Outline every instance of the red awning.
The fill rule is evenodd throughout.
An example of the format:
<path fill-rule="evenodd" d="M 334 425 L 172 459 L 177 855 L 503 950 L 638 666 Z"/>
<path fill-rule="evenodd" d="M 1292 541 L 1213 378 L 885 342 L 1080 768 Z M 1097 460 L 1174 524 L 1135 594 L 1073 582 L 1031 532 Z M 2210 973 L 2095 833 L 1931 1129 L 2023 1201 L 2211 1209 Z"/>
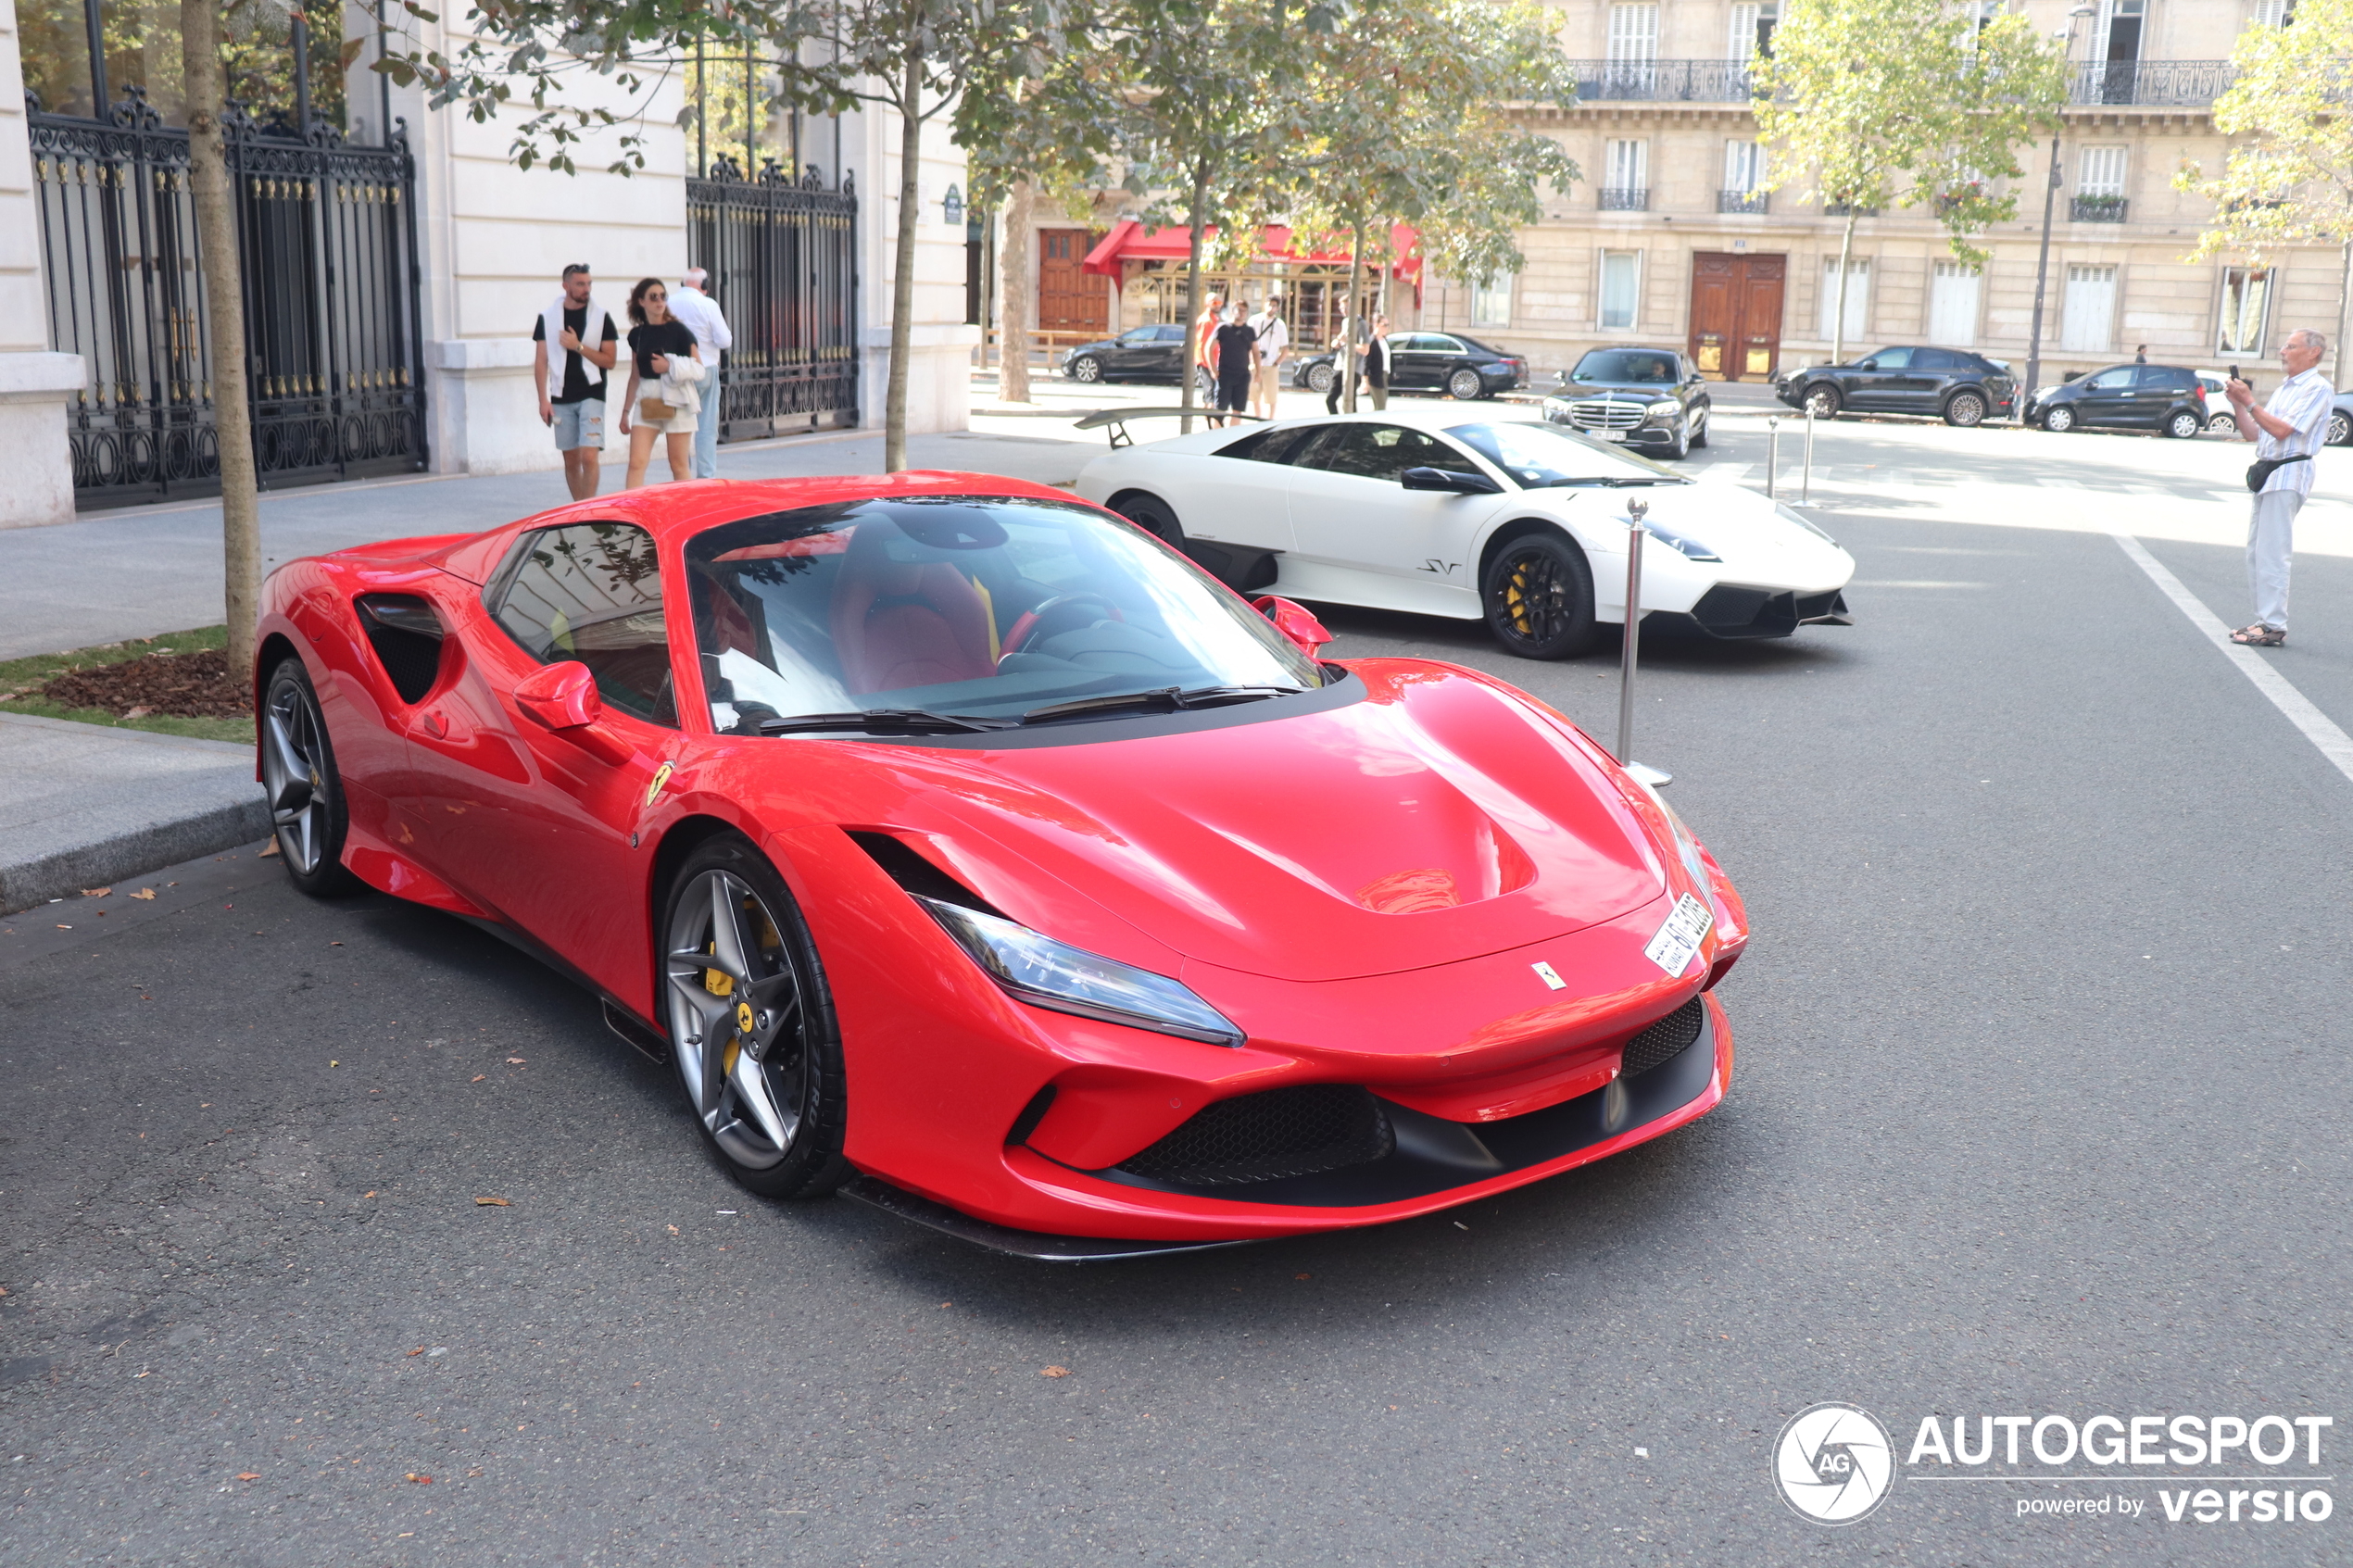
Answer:
<path fill-rule="evenodd" d="M 1182 226 L 1148 230 L 1136 220 L 1122 220 L 1085 257 L 1081 268 L 1086 273 L 1121 278 L 1124 263 L 1159 260 L 1181 262 L 1189 258 L 1191 231 Z M 1293 248 L 1293 231 L 1281 225 L 1267 225 L 1259 230 L 1258 259 L 1268 261 L 1346 266 L 1350 258 L 1346 248 L 1302 253 Z M 1418 282 L 1423 265 L 1417 251 L 1418 231 L 1408 225 L 1397 224 L 1390 231 L 1391 276 Z M 1218 231 L 1213 226 L 1204 232 L 1212 236 Z"/>

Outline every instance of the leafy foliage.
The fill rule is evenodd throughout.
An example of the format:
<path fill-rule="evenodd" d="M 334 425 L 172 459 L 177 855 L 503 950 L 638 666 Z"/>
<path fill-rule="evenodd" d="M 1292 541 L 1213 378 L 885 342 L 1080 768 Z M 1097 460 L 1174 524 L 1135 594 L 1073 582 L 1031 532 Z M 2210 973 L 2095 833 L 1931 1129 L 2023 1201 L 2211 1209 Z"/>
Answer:
<path fill-rule="evenodd" d="M 2177 189 L 2207 196 L 2217 205 L 2194 254 L 2200 259 L 2236 246 L 2254 253 L 2316 239 L 2343 241 L 2353 235 L 2353 120 L 2346 111 L 2353 97 L 2353 0 L 2301 0 L 2289 26 L 2251 26 L 2242 31 L 2233 55 L 2237 79 L 2213 107 L 2214 126 L 2233 139 L 2220 176 L 2209 178 L 2198 165 L 2183 168 L 2172 182 Z"/>

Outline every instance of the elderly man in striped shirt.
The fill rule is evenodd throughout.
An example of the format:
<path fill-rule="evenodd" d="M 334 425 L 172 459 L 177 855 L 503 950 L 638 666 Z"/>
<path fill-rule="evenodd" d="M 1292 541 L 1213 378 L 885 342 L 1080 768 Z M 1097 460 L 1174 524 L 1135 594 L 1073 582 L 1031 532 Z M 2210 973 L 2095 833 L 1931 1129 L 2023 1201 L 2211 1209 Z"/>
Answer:
<path fill-rule="evenodd" d="M 2314 369 L 2326 352 L 2326 339 L 2308 328 L 2291 333 L 2282 348 L 2282 362 L 2288 372 L 2261 410 L 2253 406 L 2252 390 L 2245 381 L 2233 377 L 2225 385 L 2242 437 L 2258 443 L 2258 467 L 2271 466 L 2253 497 L 2247 550 L 2249 577 L 2255 601 L 2256 621 L 2231 634 L 2234 644 L 2273 648 L 2285 643 L 2294 519 L 2312 489 L 2314 458 L 2322 444 L 2334 396 L 2334 387 Z"/>

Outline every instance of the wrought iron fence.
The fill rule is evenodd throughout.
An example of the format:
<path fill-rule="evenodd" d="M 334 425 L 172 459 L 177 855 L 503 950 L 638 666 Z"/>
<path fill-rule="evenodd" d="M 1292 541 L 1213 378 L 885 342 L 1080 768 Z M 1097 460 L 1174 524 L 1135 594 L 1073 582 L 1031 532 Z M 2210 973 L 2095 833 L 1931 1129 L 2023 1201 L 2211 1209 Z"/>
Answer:
<path fill-rule="evenodd" d="M 2076 194 L 2070 199 L 2070 220 L 2080 222 L 2122 223 L 2128 220 L 2129 199 L 2120 194 Z"/>
<path fill-rule="evenodd" d="M 1725 190 L 1718 193 L 1718 211 L 1721 214 L 1766 214 L 1769 205 L 1769 193 L 1763 191 L 1745 191 Z"/>
<path fill-rule="evenodd" d="M 722 361 L 720 413 L 722 439 L 741 441 L 832 422 L 854 425 L 858 417 L 856 195 L 849 177 L 829 191 L 813 165 L 799 182 L 773 163 L 749 175 L 724 157 L 714 159 L 705 177 L 687 181 L 689 259 L 710 272 L 711 293 L 729 320 L 735 342 Z"/>
<path fill-rule="evenodd" d="M 314 122 L 303 134 L 282 119 L 263 126 L 234 107 L 223 119 L 242 256 L 250 410 L 262 486 L 419 470 L 426 463 L 411 157 L 400 131 L 384 148 L 346 146 L 333 128 Z M 53 347 L 82 356 L 88 378 L 68 418 L 78 499 L 84 505 L 116 505 L 219 490 L 212 356 L 204 306 L 206 272 L 195 222 L 186 132 L 166 127 L 139 87 L 128 88 L 105 122 L 43 114 L 27 95 Z"/>
<path fill-rule="evenodd" d="M 1650 192 L 1647 187 L 1633 187 L 1620 188 L 1604 187 L 1599 190 L 1599 208 L 1605 211 L 1647 211 Z"/>

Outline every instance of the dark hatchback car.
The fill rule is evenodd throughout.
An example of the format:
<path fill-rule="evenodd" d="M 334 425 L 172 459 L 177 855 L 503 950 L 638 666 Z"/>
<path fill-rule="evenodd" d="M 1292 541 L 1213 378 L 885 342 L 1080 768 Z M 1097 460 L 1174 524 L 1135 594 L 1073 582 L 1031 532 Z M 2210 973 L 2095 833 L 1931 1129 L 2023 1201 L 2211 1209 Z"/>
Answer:
<path fill-rule="evenodd" d="M 1915 345 L 1888 346 L 1850 364 L 1808 367 L 1789 372 L 1780 381 L 1776 394 L 1783 403 L 1827 419 L 1844 411 L 1901 413 L 1942 417 L 1948 424 L 1966 427 L 2012 412 L 2018 385 L 2006 366 L 1969 351 Z"/>
<path fill-rule="evenodd" d="M 1390 362 L 1388 386 L 1392 391 L 1433 391 L 1465 401 L 1491 396 L 1525 384 L 1528 375 L 1527 359 L 1460 333 L 1427 332 L 1391 332 L 1386 340 Z M 1329 349 L 1295 362 L 1292 383 L 1321 394 L 1329 391 L 1335 372 L 1335 353 Z"/>
<path fill-rule="evenodd" d="M 1588 351 L 1542 405 L 1546 420 L 1655 456 L 1680 460 L 1692 449 L 1705 446 L 1712 403 L 1703 378 L 1688 358 L 1677 350 L 1637 347 L 1609 347 Z"/>
<path fill-rule="evenodd" d="M 2027 402 L 2025 419 L 2053 432 L 2065 432 L 2080 426 L 2156 430 L 2174 438 L 2189 438 L 2206 431 L 2209 415 L 2205 388 L 2196 370 L 2189 368 L 2134 363 L 2113 366 L 2033 391 Z"/>
<path fill-rule="evenodd" d="M 1138 327 L 1112 338 L 1074 347 L 1065 353 L 1061 363 L 1062 374 L 1081 383 L 1127 380 L 1178 383 L 1188 333 L 1181 324 L 1168 323 Z"/>

